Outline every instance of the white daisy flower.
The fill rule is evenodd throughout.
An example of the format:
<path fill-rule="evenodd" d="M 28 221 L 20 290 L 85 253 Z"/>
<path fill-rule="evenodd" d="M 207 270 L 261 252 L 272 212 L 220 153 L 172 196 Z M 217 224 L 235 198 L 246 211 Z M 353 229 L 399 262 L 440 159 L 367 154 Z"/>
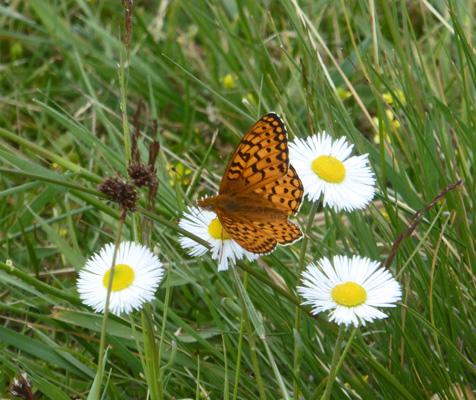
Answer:
<path fill-rule="evenodd" d="M 109 311 L 119 316 L 122 312 L 129 313 L 134 309 L 139 310 L 144 303 L 152 300 L 164 272 L 162 264 L 152 252 L 144 246 L 130 242 L 122 242 L 117 253 L 109 305 Z M 84 304 L 90 306 L 97 312 L 104 312 L 108 286 L 114 251 L 114 244 L 108 244 L 88 260 L 85 267 L 80 271 L 77 285 L 80 297 Z"/>
<path fill-rule="evenodd" d="M 304 139 L 298 139 L 289 144 L 290 160 L 302 182 L 307 196 L 312 201 L 316 201 L 324 194 L 324 206 L 328 205 L 337 211 L 339 208 L 351 211 L 355 209 L 362 209 L 373 199 L 375 192 L 375 178 L 368 164 L 368 154 L 360 156 L 349 157 L 352 151 L 353 145 L 347 143 L 344 137 L 333 143 L 333 139 L 324 132 L 322 134 L 314 135 Z"/>
<path fill-rule="evenodd" d="M 302 285 L 297 288 L 300 295 L 306 300 L 302 305 L 311 305 L 313 315 L 324 311 L 331 310 L 330 321 L 334 320 L 339 324 L 354 324 L 357 328 L 361 322 L 364 326 L 366 321 L 371 322 L 375 319 L 382 319 L 388 316 L 375 307 L 395 307 L 394 303 L 400 300 L 402 294 L 400 284 L 396 281 L 388 270 L 379 267 L 380 263 L 356 256 L 351 259 L 344 256 L 334 256 L 332 265 L 329 259 L 324 258 L 317 262 L 320 268 L 311 263 L 302 274 Z"/>
<path fill-rule="evenodd" d="M 222 226 L 216 214 L 213 212 L 197 208 L 193 206 L 188 206 L 188 212 L 184 216 L 179 223 L 180 227 L 201 238 L 208 242 L 211 246 L 210 250 L 204 246 L 185 236 L 180 236 L 179 240 L 183 248 L 188 249 L 188 254 L 192 256 L 200 256 L 204 254 L 208 251 L 211 251 L 212 259 L 218 260 L 218 271 L 223 271 L 228 270 L 229 264 L 233 265 L 236 260 L 246 258 L 250 261 L 257 259 L 259 255 L 247 251 L 230 238 Z"/>

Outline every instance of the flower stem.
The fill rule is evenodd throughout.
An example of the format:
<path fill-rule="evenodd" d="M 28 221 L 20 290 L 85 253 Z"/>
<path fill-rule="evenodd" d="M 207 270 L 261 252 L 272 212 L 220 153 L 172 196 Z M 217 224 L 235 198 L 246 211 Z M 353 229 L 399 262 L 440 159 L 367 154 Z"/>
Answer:
<path fill-rule="evenodd" d="M 331 363 L 329 375 L 324 394 L 321 398 L 321 400 L 327 400 L 330 398 L 332 387 L 338 371 L 338 367 L 341 365 L 340 360 L 340 351 L 343 341 L 346 328 L 345 324 L 341 324 L 335 346 L 333 358 Z"/>
<path fill-rule="evenodd" d="M 315 215 L 319 206 L 320 202 L 314 202 L 311 209 L 301 245 L 298 273 L 298 279 L 300 278 L 305 264 L 305 258 L 309 235 L 311 231 Z M 301 357 L 299 357 L 300 350 L 300 342 L 295 339 L 294 348 L 294 359 L 293 372 L 295 377 L 294 382 L 294 400 L 299 400 L 299 381 L 300 363 Z M 302 313 L 300 304 L 301 298 L 298 293 L 297 299 L 298 303 L 296 308 L 295 327 L 295 331 L 299 336 L 301 329 L 301 317 Z"/>
<path fill-rule="evenodd" d="M 104 314 L 103 322 L 101 332 L 99 351 L 98 358 L 98 373 L 97 380 L 101 386 L 104 370 L 103 365 L 105 350 L 105 346 L 106 336 L 110 297 L 114 275 L 114 271 L 115 269 L 117 252 L 119 247 L 123 225 L 124 225 L 125 216 L 126 212 L 123 210 L 119 223 L 118 231 L 116 237 L 112 265 L 110 270 L 110 274 L 107 291 Z M 98 390 L 97 400 L 100 400 L 100 390 Z"/>
<path fill-rule="evenodd" d="M 236 367 L 236 371 L 233 396 L 233 400 L 236 400 L 237 398 L 239 386 L 240 372 L 242 356 L 243 341 L 244 331 L 244 318 L 243 313 L 247 311 L 242 310 L 242 317 L 240 321 L 240 327 L 239 338 L 237 356 Z"/>
<path fill-rule="evenodd" d="M 336 373 L 338 373 L 349 350 L 352 344 L 354 338 L 359 330 L 355 327 L 354 327 L 352 332 L 348 340 L 347 339 L 347 344 L 343 352 L 339 362 L 337 366 Z"/>
<path fill-rule="evenodd" d="M 248 340 L 250 344 L 250 349 L 253 367 L 254 372 L 261 400 L 265 400 L 266 396 L 262 379 L 261 374 L 259 369 L 258 358 L 256 352 L 256 335 L 251 330 L 251 326 L 246 302 L 240 289 L 242 285 L 241 282 L 238 281 L 240 278 L 237 271 L 235 266 L 232 266 L 231 268 L 233 272 L 232 274 L 234 278 L 236 286 L 237 286 L 242 308 L 242 315 L 245 327 L 247 332 Z M 247 280 L 247 273 L 245 273 L 245 285 Z"/>
<path fill-rule="evenodd" d="M 147 382 L 149 394 L 149 399 L 154 400 L 158 400 L 160 391 L 159 387 L 159 381 L 157 377 L 159 373 L 158 347 L 154 333 L 154 327 L 150 304 L 146 304 L 141 312 L 144 346 L 144 352 L 146 369 L 144 373 Z"/>
<path fill-rule="evenodd" d="M 159 399 L 162 400 L 164 399 L 163 390 L 163 377 L 165 370 L 166 366 L 161 366 L 162 358 L 163 344 L 165 335 L 166 327 L 167 315 L 171 294 L 170 279 L 171 275 L 170 268 L 171 268 L 169 263 L 167 275 L 166 293 L 164 303 L 161 332 L 158 353 L 159 372 L 157 381 L 158 383 L 158 391 Z M 169 360 L 173 360 L 172 356 Z M 173 352 L 170 353 L 173 354 Z"/>

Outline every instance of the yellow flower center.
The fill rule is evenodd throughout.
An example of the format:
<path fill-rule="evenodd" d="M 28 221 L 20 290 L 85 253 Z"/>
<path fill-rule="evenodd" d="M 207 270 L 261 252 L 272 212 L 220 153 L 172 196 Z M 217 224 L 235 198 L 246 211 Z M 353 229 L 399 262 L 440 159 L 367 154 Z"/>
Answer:
<path fill-rule="evenodd" d="M 232 74 L 228 74 L 224 77 L 219 79 L 221 80 L 225 89 L 231 89 L 236 87 L 236 85 L 235 81 L 237 78 L 237 76 L 233 76 Z"/>
<path fill-rule="evenodd" d="M 321 155 L 312 162 L 312 169 L 319 177 L 327 182 L 332 183 L 340 183 L 344 180 L 346 173 L 345 167 L 341 161 L 332 156 L 325 155 Z"/>
<path fill-rule="evenodd" d="M 354 282 L 347 282 L 343 284 L 337 285 L 333 288 L 331 295 L 334 301 L 341 305 L 349 307 L 354 307 L 359 305 L 365 302 L 367 298 L 367 294 L 364 288 L 360 285 Z"/>
<path fill-rule="evenodd" d="M 111 292 L 122 290 L 130 286 L 134 280 L 134 276 L 135 276 L 133 268 L 128 265 L 123 264 L 119 264 L 115 266 Z M 103 285 L 107 288 L 109 283 L 111 268 L 105 274 L 103 280 Z"/>
<path fill-rule="evenodd" d="M 230 237 L 227 233 L 223 228 L 218 218 L 216 218 L 209 224 L 208 229 L 208 231 L 211 237 L 215 239 L 230 239 Z"/>

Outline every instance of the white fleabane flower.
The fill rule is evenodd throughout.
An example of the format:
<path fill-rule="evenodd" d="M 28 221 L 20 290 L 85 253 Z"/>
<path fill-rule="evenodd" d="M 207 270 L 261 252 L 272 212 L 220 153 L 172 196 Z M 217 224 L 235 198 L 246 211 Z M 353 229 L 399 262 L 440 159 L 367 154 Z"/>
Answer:
<path fill-rule="evenodd" d="M 235 260 L 246 258 L 250 261 L 257 259 L 259 255 L 247 251 L 230 238 L 230 237 L 223 228 L 217 216 L 214 212 L 204 210 L 190 205 L 187 212 L 179 223 L 180 227 L 201 238 L 208 242 L 211 246 L 210 250 L 204 246 L 185 236 L 180 236 L 179 240 L 183 248 L 188 249 L 188 254 L 192 256 L 200 256 L 210 251 L 213 259 L 218 261 L 218 271 L 228 270 L 229 264 L 234 264 Z"/>
<path fill-rule="evenodd" d="M 357 328 L 361 322 L 364 326 L 366 321 L 371 322 L 375 319 L 382 319 L 388 316 L 375 307 L 395 307 L 394 303 L 400 300 L 402 294 L 400 284 L 396 281 L 388 270 L 379 267 L 380 263 L 356 256 L 350 258 L 343 256 L 335 256 L 331 265 L 330 259 L 324 258 L 317 262 L 320 268 L 311 263 L 302 274 L 302 286 L 296 288 L 305 301 L 301 304 L 311 305 L 313 315 L 324 311 L 331 310 L 330 321 L 334 320 L 339 324 L 354 324 Z"/>
<path fill-rule="evenodd" d="M 352 151 L 353 145 L 348 144 L 343 137 L 333 143 L 333 139 L 324 132 L 304 139 L 297 139 L 289 145 L 290 161 L 296 170 L 303 184 L 305 193 L 311 201 L 317 201 L 323 194 L 324 198 L 323 204 L 332 207 L 336 210 L 343 209 L 350 211 L 357 209 L 362 209 L 373 199 L 375 192 L 375 179 L 368 163 L 367 155 L 349 157 Z"/>
<path fill-rule="evenodd" d="M 152 252 L 144 246 L 130 242 L 121 242 L 117 254 L 109 306 L 109 311 L 119 316 L 122 312 L 129 313 L 134 309 L 139 310 L 143 304 L 153 299 L 164 272 L 162 264 Z M 84 268 L 79 273 L 77 284 L 80 297 L 84 304 L 90 306 L 97 312 L 104 312 L 111 267 L 113 262 L 114 244 L 108 244 L 88 260 Z"/>

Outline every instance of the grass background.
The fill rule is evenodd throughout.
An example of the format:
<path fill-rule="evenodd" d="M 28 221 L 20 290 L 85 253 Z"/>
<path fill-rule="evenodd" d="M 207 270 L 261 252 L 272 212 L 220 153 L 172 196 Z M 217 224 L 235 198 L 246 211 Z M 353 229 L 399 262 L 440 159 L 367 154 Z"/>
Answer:
<path fill-rule="evenodd" d="M 395 255 L 390 268 L 404 288 L 402 305 L 389 311 L 390 317 L 361 329 L 340 371 L 332 395 L 332 399 L 427 399 L 436 394 L 447 399 L 472 398 L 463 388 L 476 389 L 475 281 L 474 136 L 475 101 L 474 6 L 472 1 L 235 1 L 231 0 L 139 2 L 135 5 L 129 64 L 126 58 L 124 12 L 119 1 L 14 0 L 0 5 L 0 161 L 0 287 L 0 391 L 6 399 L 18 367 L 29 374 L 35 391 L 49 399 L 86 398 L 97 369 L 98 341 L 101 317 L 79 303 L 74 281 L 88 256 L 113 239 L 118 226 L 118 207 L 95 196 L 95 187 L 105 176 L 126 175 L 125 124 L 130 131 L 139 101 L 143 100 L 141 152 L 145 155 L 155 119 L 158 123 L 161 151 L 157 165 L 159 181 L 156 214 L 170 224 L 155 222 L 151 242 L 170 271 L 168 318 L 164 321 L 165 283 L 153 303 L 157 333 L 165 326 L 163 361 L 164 398 L 259 399 L 250 351 L 255 345 L 267 399 L 319 399 L 334 350 L 337 327 L 303 313 L 301 326 L 296 330 L 296 306 L 267 282 L 268 275 L 296 297 L 298 259 L 304 250 L 306 262 L 339 254 L 357 254 L 381 261 Z M 364 212 L 338 213 L 319 208 L 305 250 L 300 241 L 252 264 L 253 275 L 243 274 L 248 295 L 263 319 L 272 359 L 261 340 L 243 334 L 241 305 L 230 273 L 219 273 L 209 256 L 193 259 L 178 245 L 175 223 L 197 196 L 215 193 L 228 156 L 255 119 L 270 111 L 277 111 L 284 119 L 291 139 L 324 130 L 336 138 L 346 135 L 358 154 L 367 153 L 377 178 L 378 196 Z M 145 399 L 148 393 L 138 352 L 140 315 L 135 313 L 132 320 L 113 318 L 108 327 L 107 397 L 111 399 Z M 464 183 L 440 197 L 394 254 L 391 250 L 399 235 L 408 231 L 412 215 L 461 178 Z M 305 227 L 311 204 L 306 200 L 297 221 Z M 133 238 L 129 219 L 123 233 L 124 241 Z M 186 180 L 168 170 L 173 167 L 180 169 Z M 178 349 L 171 361 L 173 341 Z"/>

